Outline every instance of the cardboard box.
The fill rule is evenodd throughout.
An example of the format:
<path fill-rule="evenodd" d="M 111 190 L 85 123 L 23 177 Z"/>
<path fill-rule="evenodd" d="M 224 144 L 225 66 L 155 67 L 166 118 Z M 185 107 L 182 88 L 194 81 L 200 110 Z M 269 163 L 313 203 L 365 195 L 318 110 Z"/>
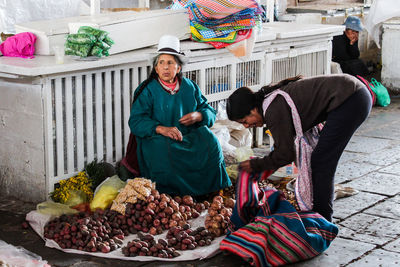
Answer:
<path fill-rule="evenodd" d="M 175 35 L 180 39 L 185 39 L 190 37 L 189 19 L 186 10 L 167 10 L 163 9 L 140 12 L 130 11 L 105 13 L 93 16 L 82 16 L 43 21 L 38 21 L 15 25 L 16 32 L 32 32 L 38 37 L 35 46 L 35 55 L 54 55 L 53 46 L 57 46 L 64 45 L 66 37 L 69 33 L 76 33 L 80 26 L 88 25 L 109 32 L 109 37 L 113 39 L 115 43 L 109 51 L 110 55 L 154 45 L 157 44 L 160 37 L 165 34 Z"/>

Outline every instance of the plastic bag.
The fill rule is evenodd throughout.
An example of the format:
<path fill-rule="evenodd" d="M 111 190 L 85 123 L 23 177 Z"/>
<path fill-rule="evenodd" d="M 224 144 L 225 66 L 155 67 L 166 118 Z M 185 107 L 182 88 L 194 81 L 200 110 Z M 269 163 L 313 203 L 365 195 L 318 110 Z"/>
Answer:
<path fill-rule="evenodd" d="M 79 34 L 70 34 L 67 36 L 67 40 L 69 43 L 82 44 L 93 44 L 96 42 L 96 38 L 95 36 L 90 34 L 81 33 Z"/>
<path fill-rule="evenodd" d="M 238 164 L 233 164 L 231 165 L 226 167 L 226 170 L 228 175 L 231 180 L 232 181 L 236 181 L 238 176 Z"/>
<path fill-rule="evenodd" d="M 370 35 L 374 40 L 378 48 L 381 48 L 380 44 L 381 42 L 382 29 L 381 25 L 386 21 L 392 18 L 400 16 L 400 5 L 398 4 L 398 0 L 374 0 L 369 10 L 365 23 L 365 27 Z"/>
<path fill-rule="evenodd" d="M 111 46 L 106 43 L 107 42 L 102 41 L 98 41 L 94 44 L 103 50 L 109 50 Z"/>
<path fill-rule="evenodd" d="M 98 29 L 88 26 L 81 26 L 78 31 L 78 33 L 84 33 L 94 35 L 98 41 L 102 41 L 107 37 L 108 33 L 102 30 Z"/>
<path fill-rule="evenodd" d="M 39 256 L 29 251 L 22 247 L 16 247 L 8 244 L 0 239 L 0 262 L 1 266 L 13 266 L 36 267 L 50 267 L 46 260 L 44 260 Z"/>
<path fill-rule="evenodd" d="M 107 35 L 103 40 L 103 42 L 110 46 L 111 47 L 115 42 Z"/>
<path fill-rule="evenodd" d="M 103 210 L 111 206 L 112 202 L 116 197 L 118 194 L 120 189 L 124 188 L 126 184 L 127 183 L 123 181 L 116 175 L 113 176 L 108 178 L 99 185 L 96 189 L 94 197 L 91 203 L 90 202 L 90 207 L 92 211 L 96 210 L 98 208 L 103 209 Z"/>
<path fill-rule="evenodd" d="M 46 202 L 39 203 L 36 207 L 36 209 L 39 213 L 47 215 L 51 215 L 57 217 L 62 216 L 60 215 L 64 214 L 68 215 L 78 213 L 78 211 L 69 207 L 68 205 L 55 202 L 51 201 L 44 201 Z"/>
<path fill-rule="evenodd" d="M 388 92 L 385 86 L 384 86 L 379 82 L 376 79 L 372 78 L 371 81 L 372 86 L 371 88 L 376 95 L 376 104 L 380 106 L 384 107 L 390 104 L 390 97 Z"/>
<path fill-rule="evenodd" d="M 103 53 L 103 48 L 102 50 L 99 46 L 95 45 L 94 45 L 91 50 L 89 54 L 89 55 L 93 56 L 102 57 Z"/>
<path fill-rule="evenodd" d="M 83 191 L 79 190 L 69 190 L 69 196 L 67 200 L 66 200 L 64 204 L 70 207 L 75 206 L 79 204 L 87 202 L 87 196 Z"/>
<path fill-rule="evenodd" d="M 238 130 L 234 129 L 230 131 L 230 138 L 231 136 L 229 143 L 234 146 L 237 147 L 251 147 L 253 137 L 249 129 L 245 128 L 244 129 Z"/>
<path fill-rule="evenodd" d="M 251 159 L 249 158 L 255 155 L 254 154 L 253 150 L 249 147 L 237 147 L 235 151 L 235 155 L 238 162 L 242 162 L 243 161 Z"/>
<path fill-rule="evenodd" d="M 83 57 L 87 57 L 92 47 L 92 45 L 90 44 L 79 44 L 71 43 L 67 41 L 65 44 L 65 54 L 68 55 L 73 55 Z"/>

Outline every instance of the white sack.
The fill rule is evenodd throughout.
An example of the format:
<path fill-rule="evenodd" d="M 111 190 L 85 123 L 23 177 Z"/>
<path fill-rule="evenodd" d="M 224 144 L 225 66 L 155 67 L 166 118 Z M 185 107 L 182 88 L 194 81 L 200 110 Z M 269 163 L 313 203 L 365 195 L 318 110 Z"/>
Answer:
<path fill-rule="evenodd" d="M 399 0 L 374 0 L 371 6 L 368 14 L 365 21 L 365 27 L 374 40 L 379 49 L 380 45 L 381 27 L 382 23 L 392 18 L 400 16 L 400 5 Z"/>
<path fill-rule="evenodd" d="M 81 8 L 83 7 L 83 2 L 80 0 L 65 0 L 61 1 L 57 0 L 36 0 L 32 1 L 20 0 L 0 0 L 0 31 L 7 33 L 15 33 L 14 24 L 16 24 L 33 21 L 53 19 L 67 17 L 79 16 Z"/>

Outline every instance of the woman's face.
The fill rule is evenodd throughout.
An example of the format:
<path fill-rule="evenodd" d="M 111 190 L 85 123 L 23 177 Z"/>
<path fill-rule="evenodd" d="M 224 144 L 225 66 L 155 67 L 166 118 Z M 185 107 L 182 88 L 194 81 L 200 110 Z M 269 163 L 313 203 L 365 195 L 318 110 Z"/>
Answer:
<path fill-rule="evenodd" d="M 263 127 L 264 124 L 262 115 L 258 112 L 257 108 L 253 108 L 255 109 L 251 110 L 251 113 L 243 118 L 237 121 L 238 122 L 244 125 L 244 127 L 248 128 L 253 127 Z"/>
<path fill-rule="evenodd" d="M 181 68 L 176 61 L 173 55 L 167 54 L 161 54 L 158 59 L 158 61 L 155 67 L 155 70 L 161 80 L 170 83 L 174 82 L 176 75 L 180 72 Z"/>

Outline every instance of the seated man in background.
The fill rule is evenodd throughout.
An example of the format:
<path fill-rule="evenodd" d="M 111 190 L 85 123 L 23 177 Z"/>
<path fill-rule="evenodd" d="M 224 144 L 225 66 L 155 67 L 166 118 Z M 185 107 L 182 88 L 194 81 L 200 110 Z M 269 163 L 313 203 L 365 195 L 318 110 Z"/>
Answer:
<path fill-rule="evenodd" d="M 359 32 L 363 30 L 363 26 L 359 18 L 355 16 L 348 16 L 344 24 L 346 28 L 343 35 L 338 36 L 334 36 L 333 40 L 332 61 L 339 63 L 343 73 L 347 73 L 356 76 L 356 75 L 365 76 L 369 74 L 368 68 L 363 61 L 359 59 L 360 53 L 358 45 Z"/>

